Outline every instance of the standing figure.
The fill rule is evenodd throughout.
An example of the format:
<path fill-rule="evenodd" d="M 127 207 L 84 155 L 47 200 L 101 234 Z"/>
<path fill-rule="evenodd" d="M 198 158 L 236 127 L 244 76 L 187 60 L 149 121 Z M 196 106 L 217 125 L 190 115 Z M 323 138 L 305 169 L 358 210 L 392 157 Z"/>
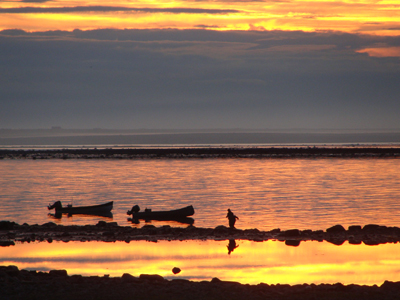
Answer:
<path fill-rule="evenodd" d="M 226 218 L 227 217 L 229 221 L 229 226 L 232 230 L 233 229 L 235 228 L 234 224 L 235 226 L 236 219 L 240 219 L 235 215 L 234 215 L 232 211 L 229 208 L 228 211 Z"/>

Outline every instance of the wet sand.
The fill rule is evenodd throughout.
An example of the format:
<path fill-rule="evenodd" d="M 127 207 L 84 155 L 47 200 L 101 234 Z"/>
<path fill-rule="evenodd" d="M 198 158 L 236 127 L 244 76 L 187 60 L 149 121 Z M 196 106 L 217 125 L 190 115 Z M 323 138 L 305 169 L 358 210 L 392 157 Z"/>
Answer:
<path fill-rule="evenodd" d="M 306 299 L 400 299 L 400 282 L 386 282 L 379 286 L 367 286 L 334 284 L 272 285 L 263 284 L 253 285 L 222 281 L 215 277 L 210 281 L 195 282 L 181 279 L 167 280 L 158 275 L 143 274 L 136 278 L 128 274 L 124 274 L 120 277 L 94 276 L 86 277 L 78 275 L 69 276 L 65 270 L 54 270 L 47 272 L 20 270 L 14 266 L 0 266 L 0 289 L 3 299 L 158 299 Z M 128 242 L 138 240 L 156 241 L 161 240 L 228 240 L 232 239 L 257 241 L 276 240 L 284 241 L 288 247 L 298 247 L 302 241 L 314 240 L 326 241 L 339 245 L 347 241 L 354 244 L 364 243 L 368 245 L 375 245 L 383 243 L 398 243 L 400 239 L 400 228 L 383 226 L 371 224 L 363 226 L 351 226 L 346 229 L 340 225 L 317 231 L 292 229 L 284 231 L 277 229 L 269 231 L 231 229 L 224 226 L 213 228 L 197 228 L 193 226 L 178 228 L 168 226 L 156 227 L 150 224 L 139 229 L 101 221 L 97 225 L 71 226 L 57 225 L 51 222 L 40 225 L 19 224 L 8 221 L 0 221 L 0 246 L 11 247 L 16 243 L 44 242 L 49 243 L 56 241 L 102 241 L 106 242 L 121 241 Z"/>
<path fill-rule="evenodd" d="M 364 157 L 385 158 L 400 158 L 400 147 L 348 147 L 274 147 L 266 148 L 246 147 L 242 148 L 238 147 L 233 148 L 215 147 L 193 148 L 143 148 L 121 149 L 53 149 L 41 150 L 37 149 L 33 150 L 0 150 L 0 159 L 148 159 L 171 158 L 175 159 L 190 158 L 312 158 L 325 157 L 332 158 L 336 157 L 343 158 L 360 158 Z"/>

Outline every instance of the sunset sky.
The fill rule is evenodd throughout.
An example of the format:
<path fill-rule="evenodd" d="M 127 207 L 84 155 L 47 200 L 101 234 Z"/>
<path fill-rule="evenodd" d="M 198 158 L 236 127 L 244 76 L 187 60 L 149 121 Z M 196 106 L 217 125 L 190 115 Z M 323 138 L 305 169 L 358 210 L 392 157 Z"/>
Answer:
<path fill-rule="evenodd" d="M 343 129 L 400 129 L 400 0 L 323 0 L 227 1 L 223 0 L 177 1 L 64 1 L 26 0 L 26 1 L 0 1 L 0 128 L 49 128 L 56 125 L 65 128 L 99 128 L 122 129 L 151 128 L 178 129 L 240 128 L 259 129 L 320 128 Z"/>

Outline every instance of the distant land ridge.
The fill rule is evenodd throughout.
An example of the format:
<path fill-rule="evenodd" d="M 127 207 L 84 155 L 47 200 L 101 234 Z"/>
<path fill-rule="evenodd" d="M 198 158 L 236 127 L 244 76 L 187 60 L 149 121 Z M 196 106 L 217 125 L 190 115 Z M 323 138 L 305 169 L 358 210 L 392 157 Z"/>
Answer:
<path fill-rule="evenodd" d="M 400 144 L 400 130 L 343 130 L 339 131 L 329 130 L 310 131 L 302 130 L 262 131 L 241 129 L 223 130 L 225 129 L 205 130 L 147 130 L 143 129 L 133 130 L 115 130 L 93 129 L 84 130 L 78 129 L 70 129 L 55 128 L 51 129 L 26 130 L 0 129 L 0 146 L 40 146 L 44 145 L 55 146 L 94 146 L 107 145 L 111 146 L 152 145 L 213 145 L 236 144 L 308 144 L 381 144 L 385 143 Z"/>

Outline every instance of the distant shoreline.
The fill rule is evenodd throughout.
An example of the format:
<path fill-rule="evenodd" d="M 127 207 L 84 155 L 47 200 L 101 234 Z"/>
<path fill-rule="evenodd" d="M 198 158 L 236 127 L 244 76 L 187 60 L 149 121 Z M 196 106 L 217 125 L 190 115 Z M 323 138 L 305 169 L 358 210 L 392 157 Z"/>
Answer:
<path fill-rule="evenodd" d="M 190 147 L 142 148 L 129 148 L 125 149 L 115 148 L 111 148 L 99 149 L 95 148 L 69 149 L 22 149 L 18 150 L 4 149 L 0 150 L 0 159 L 153 159 L 168 158 L 172 159 L 207 158 L 312 158 L 400 158 L 400 147 L 340 147 L 270 147 L 266 148 L 260 147 L 235 147 L 231 148 L 227 147 Z"/>
<path fill-rule="evenodd" d="M 12 149 L 25 148 L 59 148 L 118 147 L 187 147 L 225 147 L 229 146 L 242 147 L 256 146 L 260 147 L 283 147 L 300 145 L 305 146 L 325 146 L 329 145 L 346 146 L 369 146 L 373 145 L 388 146 L 400 146 L 400 130 L 372 131 L 331 131 L 318 131 L 308 132 L 299 130 L 273 131 L 193 131 L 135 131 L 73 130 L 52 130 L 0 130 L 0 148 Z"/>

